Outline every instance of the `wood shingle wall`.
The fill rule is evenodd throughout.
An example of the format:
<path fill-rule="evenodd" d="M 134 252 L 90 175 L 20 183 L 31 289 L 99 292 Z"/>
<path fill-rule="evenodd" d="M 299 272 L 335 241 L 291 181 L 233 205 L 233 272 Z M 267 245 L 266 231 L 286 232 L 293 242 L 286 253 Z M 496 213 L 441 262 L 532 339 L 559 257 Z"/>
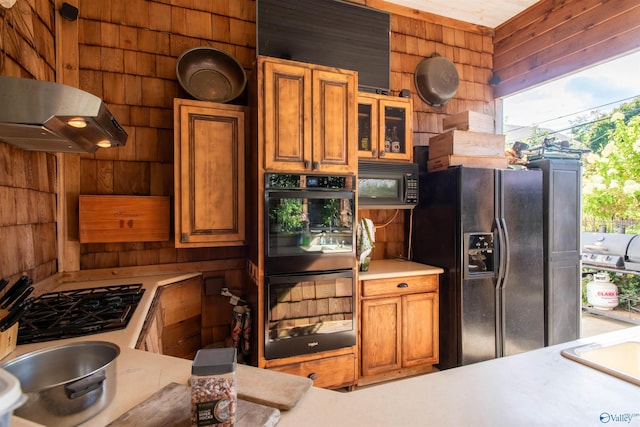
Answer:
<path fill-rule="evenodd" d="M 54 28 L 59 0 L 18 0 L 18 4 L 30 6 L 23 13 L 34 28 L 33 54 L 10 53 L 3 73 L 61 81 L 67 84 L 74 81 L 82 89 L 101 97 L 130 135 L 126 147 L 99 150 L 96 154 L 68 155 L 62 176 L 65 192 L 64 221 L 68 228 L 60 236 L 73 244 L 65 249 L 66 256 L 78 257 L 77 268 L 84 270 L 235 258 L 244 256 L 244 248 L 174 249 L 173 242 L 110 244 L 77 244 L 77 195 L 82 194 L 173 195 L 173 97 L 189 97 L 180 87 L 175 76 L 176 57 L 189 48 L 202 45 L 211 46 L 230 52 L 250 73 L 255 57 L 255 0 L 218 0 L 209 2 L 188 0 L 116 0 L 110 1 L 70 0 L 80 11 L 76 23 L 61 22 Z M 494 114 L 492 91 L 488 84 L 492 66 L 492 32 L 484 28 L 388 4 L 379 0 L 354 1 L 391 12 L 391 96 L 396 96 L 403 87 L 410 89 L 414 104 L 414 144 L 427 146 L 429 137 L 442 131 L 442 116 L 469 109 L 489 114 Z M 457 94 L 444 108 L 429 107 L 417 96 L 413 73 L 419 62 L 435 52 L 455 62 L 460 78 L 460 86 Z M 388 237 L 394 248 L 403 247 L 403 236 Z M 48 237 L 37 235 L 33 238 L 49 242 Z M 404 228 L 401 222 L 386 230 Z M 35 156 L 53 156 L 38 152 Z M 55 247 L 46 253 L 55 253 Z M 14 218 L 7 222 L 19 222 Z"/>
<path fill-rule="evenodd" d="M 36 282 L 51 276 L 57 271 L 56 204 L 56 164 L 54 155 L 42 152 L 28 152 L 0 142 L 0 243 L 0 277 L 15 282 L 20 275 L 25 274 Z M 35 78 L 45 80 L 54 80 L 55 57 L 53 49 L 53 35 L 54 21 L 53 8 L 49 0 L 18 0 L 11 10 L 0 7 L 0 74 L 9 76 Z"/>
<path fill-rule="evenodd" d="M 250 0 L 237 0 L 204 2 L 184 1 L 155 1 L 137 0 L 101 2 L 81 0 L 79 4 L 79 87 L 101 97 L 130 135 L 126 147 L 99 151 L 92 155 L 81 155 L 80 168 L 80 194 L 173 195 L 173 98 L 178 97 L 189 97 L 178 84 L 176 76 L 176 60 L 184 51 L 197 46 L 211 46 L 231 53 L 247 70 L 252 67 L 255 54 L 255 2 Z M 243 256 L 243 248 L 197 249 L 175 249 L 172 242 L 115 244 L 81 244 L 80 270 L 197 261 Z"/>

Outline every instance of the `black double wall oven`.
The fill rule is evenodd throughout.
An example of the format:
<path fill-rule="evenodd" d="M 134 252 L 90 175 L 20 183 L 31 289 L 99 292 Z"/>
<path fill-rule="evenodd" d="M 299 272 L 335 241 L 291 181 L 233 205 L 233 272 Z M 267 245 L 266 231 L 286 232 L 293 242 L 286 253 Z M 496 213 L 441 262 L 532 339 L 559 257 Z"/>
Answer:
<path fill-rule="evenodd" d="M 303 175 L 266 173 L 265 178 L 265 345 L 265 359 L 274 359 L 320 352 L 355 345 L 356 340 L 354 267 L 355 263 L 355 177 L 349 176 Z"/>

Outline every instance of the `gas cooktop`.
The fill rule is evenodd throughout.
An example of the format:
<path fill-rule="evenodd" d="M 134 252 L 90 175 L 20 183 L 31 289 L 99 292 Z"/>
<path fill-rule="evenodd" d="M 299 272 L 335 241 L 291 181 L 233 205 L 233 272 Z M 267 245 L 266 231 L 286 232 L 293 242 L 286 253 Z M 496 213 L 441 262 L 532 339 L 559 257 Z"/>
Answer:
<path fill-rule="evenodd" d="M 17 343 L 21 344 L 47 341 L 64 338 L 70 338 L 125 328 L 134 312 L 144 292 L 141 284 L 129 284 L 53 292 L 44 294 L 34 299 L 31 308 L 20 318 L 19 325 Z"/>

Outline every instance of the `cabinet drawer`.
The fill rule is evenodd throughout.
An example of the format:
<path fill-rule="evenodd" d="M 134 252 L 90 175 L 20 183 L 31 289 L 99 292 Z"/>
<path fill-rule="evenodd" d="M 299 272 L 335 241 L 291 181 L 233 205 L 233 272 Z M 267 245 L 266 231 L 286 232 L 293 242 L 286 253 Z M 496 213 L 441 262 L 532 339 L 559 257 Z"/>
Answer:
<path fill-rule="evenodd" d="M 362 280 L 362 296 L 365 297 L 387 295 L 399 295 L 416 293 L 431 292 L 436 291 L 438 287 L 438 275 L 411 276 L 399 277 L 384 279 Z"/>
<path fill-rule="evenodd" d="M 355 383 L 355 361 L 353 353 L 347 355 L 327 358 L 311 361 L 270 368 L 275 371 L 283 372 L 304 377 L 311 378 L 315 387 L 328 388 L 336 388 L 351 385 Z"/>

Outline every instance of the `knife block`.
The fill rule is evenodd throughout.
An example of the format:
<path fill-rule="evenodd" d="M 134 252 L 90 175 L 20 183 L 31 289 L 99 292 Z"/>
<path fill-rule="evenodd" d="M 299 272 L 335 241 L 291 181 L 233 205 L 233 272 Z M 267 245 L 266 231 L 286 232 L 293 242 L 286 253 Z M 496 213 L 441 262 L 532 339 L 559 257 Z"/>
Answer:
<path fill-rule="evenodd" d="M 0 360 L 3 359 L 13 351 L 16 347 L 17 338 L 18 332 L 18 321 L 12 327 L 3 332 L 0 332 Z M 0 309 L 0 318 L 4 318 L 8 313 L 8 311 Z"/>

